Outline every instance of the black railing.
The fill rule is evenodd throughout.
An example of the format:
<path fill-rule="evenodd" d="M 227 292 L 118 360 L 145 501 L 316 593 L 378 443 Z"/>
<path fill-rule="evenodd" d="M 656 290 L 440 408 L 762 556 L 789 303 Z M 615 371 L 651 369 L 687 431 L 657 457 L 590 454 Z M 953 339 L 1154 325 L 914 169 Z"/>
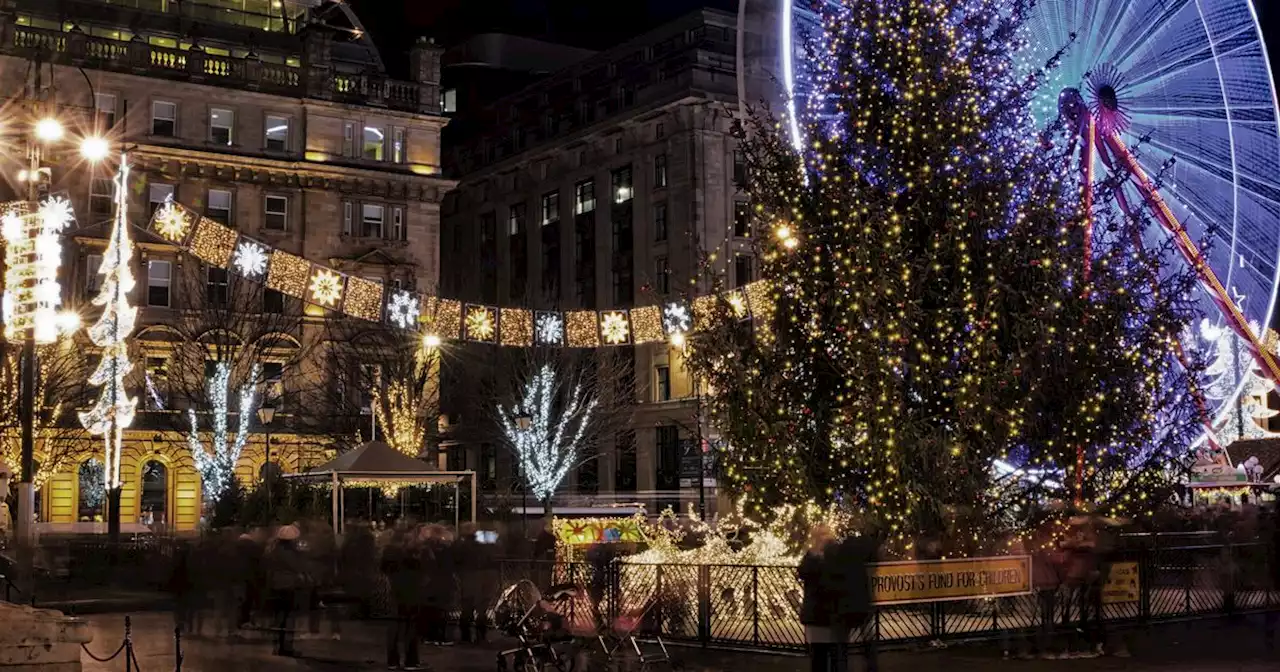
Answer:
<path fill-rule="evenodd" d="M 804 630 L 797 616 L 803 591 L 793 566 L 619 564 L 602 569 L 588 564 L 503 561 L 500 568 L 503 587 L 525 578 L 542 588 L 557 582 L 582 585 L 601 602 L 600 612 L 608 619 L 639 618 L 641 631 L 670 639 L 717 645 L 789 649 L 804 647 Z M 1129 549 L 1114 554 L 1113 563 L 1137 563 L 1140 584 L 1135 600 L 1104 604 L 1103 617 L 1109 623 L 1138 623 L 1280 609 L 1280 587 L 1271 584 L 1267 548 L 1259 544 L 1203 545 Z M 1006 637 L 1039 630 L 1051 632 L 1073 626 L 1079 617 L 1079 603 L 1070 587 L 1046 587 L 1026 595 L 881 606 L 857 636 L 857 641 L 900 643 Z"/>

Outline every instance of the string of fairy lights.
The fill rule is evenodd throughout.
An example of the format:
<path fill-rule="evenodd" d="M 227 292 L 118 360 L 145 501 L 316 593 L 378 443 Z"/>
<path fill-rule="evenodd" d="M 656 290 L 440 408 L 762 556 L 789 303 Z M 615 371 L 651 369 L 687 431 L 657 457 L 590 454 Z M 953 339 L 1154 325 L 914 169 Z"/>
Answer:
<path fill-rule="evenodd" d="M 704 295 L 689 301 L 672 300 L 660 305 L 624 307 L 608 310 L 549 311 L 471 303 L 406 290 L 385 288 L 381 283 L 353 276 L 273 247 L 208 218 L 171 199 L 158 208 L 151 221 L 151 230 L 212 267 L 231 271 L 281 293 L 352 317 L 418 331 L 433 342 L 464 341 L 514 347 L 542 346 L 576 348 L 590 348 L 668 342 L 680 347 L 699 324 L 708 322 L 721 295 Z M 762 280 L 722 294 L 740 318 L 769 314 L 770 291 Z"/>

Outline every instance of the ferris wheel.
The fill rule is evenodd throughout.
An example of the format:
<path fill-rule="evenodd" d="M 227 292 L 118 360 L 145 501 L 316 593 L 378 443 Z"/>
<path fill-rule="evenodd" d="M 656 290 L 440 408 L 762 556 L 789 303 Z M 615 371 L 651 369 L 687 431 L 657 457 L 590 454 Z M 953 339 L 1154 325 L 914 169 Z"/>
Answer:
<path fill-rule="evenodd" d="M 1064 46 L 1064 57 L 1036 98 L 1034 114 L 1041 123 L 1062 117 L 1074 132 L 1086 199 L 1092 204 L 1101 176 L 1112 175 L 1118 185 L 1104 202 L 1127 211 L 1145 210 L 1154 225 L 1142 235 L 1148 244 L 1157 237 L 1174 237 L 1181 262 L 1201 270 L 1197 301 L 1216 333 L 1233 333 L 1245 368 L 1280 383 L 1280 364 L 1261 342 L 1275 316 L 1280 278 L 1280 118 L 1273 79 L 1253 0 L 1039 0 L 1028 23 L 1033 51 L 1023 60 L 1042 63 Z M 812 0 L 779 0 L 780 70 L 790 112 L 808 97 L 803 41 L 817 29 Z M 1235 402 L 1250 380 L 1239 372 L 1233 378 L 1234 392 L 1204 401 L 1206 436 L 1212 442 L 1212 426 Z M 789 131 L 797 148 L 802 145 L 801 130 L 789 113 Z M 1193 338 L 1183 338 L 1186 348 L 1212 347 Z M 1205 251 L 1197 245 L 1211 229 L 1214 237 Z M 1087 274 L 1091 260 L 1088 251 L 1083 262 Z M 1093 232 L 1086 226 L 1086 251 Z"/>

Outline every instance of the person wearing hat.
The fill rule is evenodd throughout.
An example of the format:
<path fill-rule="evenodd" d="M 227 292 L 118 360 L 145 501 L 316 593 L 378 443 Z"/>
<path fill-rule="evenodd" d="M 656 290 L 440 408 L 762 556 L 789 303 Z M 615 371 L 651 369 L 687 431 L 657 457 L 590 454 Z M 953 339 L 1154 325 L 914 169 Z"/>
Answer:
<path fill-rule="evenodd" d="M 303 559 L 298 546 L 300 531 L 296 525 L 285 525 L 278 530 L 267 555 L 269 598 L 273 619 L 273 625 L 277 630 L 276 655 L 294 656 L 292 619 L 297 606 L 298 594 L 305 584 Z"/>

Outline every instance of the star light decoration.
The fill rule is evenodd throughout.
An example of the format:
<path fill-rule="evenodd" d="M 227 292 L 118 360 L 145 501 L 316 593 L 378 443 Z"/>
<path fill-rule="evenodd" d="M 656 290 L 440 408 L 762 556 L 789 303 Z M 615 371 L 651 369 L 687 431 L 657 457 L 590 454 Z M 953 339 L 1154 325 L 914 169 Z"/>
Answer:
<path fill-rule="evenodd" d="M 333 271 L 322 268 L 317 268 L 311 279 L 310 290 L 312 300 L 319 305 L 330 308 L 336 306 L 342 295 L 343 288 L 342 277 Z"/>
<path fill-rule="evenodd" d="M 610 311 L 602 314 L 600 329 L 603 341 L 609 345 L 621 345 L 628 341 L 630 332 L 627 314 L 623 311 Z"/>
<path fill-rule="evenodd" d="M 420 304 L 418 298 L 413 294 L 407 291 L 400 290 L 393 293 L 387 307 L 388 317 L 395 326 L 406 329 L 415 328 L 418 322 L 420 313 Z"/>
<path fill-rule="evenodd" d="M 564 321 L 562 315 L 556 312 L 539 312 L 536 316 L 536 339 L 538 344 L 555 346 L 562 345 L 564 341 Z"/>
<path fill-rule="evenodd" d="M 465 323 L 466 337 L 472 340 L 488 342 L 494 339 L 496 332 L 496 326 L 492 309 L 484 306 L 468 306 Z"/>
<path fill-rule="evenodd" d="M 670 336 L 687 334 L 692 326 L 692 318 L 687 305 L 677 302 L 669 302 L 662 308 L 662 322 L 664 331 Z"/>
<path fill-rule="evenodd" d="M 258 278 L 266 273 L 270 251 L 264 246 L 250 240 L 242 239 L 237 247 L 233 262 L 237 271 L 242 275 L 249 278 Z"/>
<path fill-rule="evenodd" d="M 162 237 L 172 242 L 178 242 L 184 239 L 191 227 L 192 217 L 187 212 L 185 208 L 175 203 L 170 194 L 156 212 L 153 227 Z"/>

